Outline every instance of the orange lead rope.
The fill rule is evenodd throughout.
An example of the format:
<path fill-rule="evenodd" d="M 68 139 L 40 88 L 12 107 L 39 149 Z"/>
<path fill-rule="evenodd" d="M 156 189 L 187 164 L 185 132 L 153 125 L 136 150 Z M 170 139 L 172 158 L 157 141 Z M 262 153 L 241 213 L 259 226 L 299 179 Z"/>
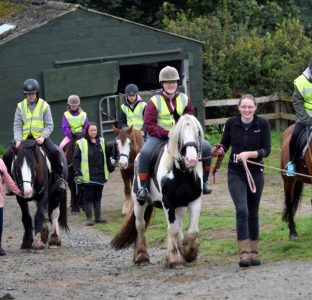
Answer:
<path fill-rule="evenodd" d="M 222 161 L 224 158 L 225 154 L 223 148 L 221 144 L 217 144 L 214 149 L 214 150 L 212 154 L 213 157 L 217 157 L 217 160 L 214 167 L 212 172 L 213 178 L 213 182 L 215 185 L 216 179 L 216 173 L 219 168 L 220 168 Z"/>

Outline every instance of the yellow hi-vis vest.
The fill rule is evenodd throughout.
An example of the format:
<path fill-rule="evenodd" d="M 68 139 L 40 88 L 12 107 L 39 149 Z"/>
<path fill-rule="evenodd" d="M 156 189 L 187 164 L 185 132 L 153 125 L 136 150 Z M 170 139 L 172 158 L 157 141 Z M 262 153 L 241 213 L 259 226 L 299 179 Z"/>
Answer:
<path fill-rule="evenodd" d="M 83 138 L 79 140 L 78 139 L 77 144 L 81 152 L 81 171 L 83 175 L 82 178 L 84 182 L 88 183 L 90 180 L 89 166 L 88 157 L 88 143 L 87 139 Z M 103 138 L 100 138 L 100 144 L 102 149 L 104 160 L 104 179 L 107 181 L 109 177 L 109 172 L 107 167 L 105 151 L 105 143 Z"/>
<path fill-rule="evenodd" d="M 295 79 L 294 83 L 301 95 L 303 96 L 304 100 L 304 107 L 307 112 L 311 114 L 312 112 L 312 84 L 303 74 L 301 75 Z"/>
<path fill-rule="evenodd" d="M 156 95 L 151 98 L 158 112 L 157 120 L 157 124 L 164 129 L 169 131 L 175 125 L 175 121 L 173 116 L 170 112 L 168 108 L 165 100 L 163 96 L 161 95 Z M 177 96 L 176 101 L 176 109 L 177 113 L 181 116 L 183 113 L 188 103 L 188 96 L 185 94 L 181 93 Z"/>
<path fill-rule="evenodd" d="M 81 133 L 87 116 L 86 113 L 87 112 L 82 111 L 77 115 L 76 116 L 72 115 L 69 111 L 65 111 L 64 115 L 68 122 L 72 133 Z"/>
<path fill-rule="evenodd" d="M 123 111 L 127 118 L 127 125 L 129 128 L 132 124 L 135 129 L 140 130 L 142 129 L 144 121 L 143 116 L 143 111 L 146 105 L 146 103 L 144 102 L 140 102 L 134 107 L 136 108 L 132 111 L 130 107 L 124 104 L 121 105 L 121 110 Z"/>
<path fill-rule="evenodd" d="M 44 124 L 43 117 L 46 110 L 48 106 L 47 102 L 40 98 L 37 101 L 36 106 L 32 114 L 28 107 L 28 102 L 26 98 L 24 100 L 19 103 L 18 104 L 18 108 L 20 111 L 22 116 L 23 126 L 22 139 L 25 140 L 30 136 L 33 136 L 35 139 L 40 137 L 42 132 L 44 128 Z"/>

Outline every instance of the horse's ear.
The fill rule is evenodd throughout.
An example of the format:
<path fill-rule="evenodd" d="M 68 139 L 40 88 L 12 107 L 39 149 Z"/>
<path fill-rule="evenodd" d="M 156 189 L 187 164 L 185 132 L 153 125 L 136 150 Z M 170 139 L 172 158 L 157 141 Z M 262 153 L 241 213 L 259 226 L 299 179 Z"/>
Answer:
<path fill-rule="evenodd" d="M 120 132 L 120 129 L 116 128 L 113 124 L 112 126 L 113 130 L 115 135 L 118 136 Z"/>
<path fill-rule="evenodd" d="M 132 133 L 133 129 L 133 125 L 131 125 L 127 130 L 127 134 L 130 135 Z"/>

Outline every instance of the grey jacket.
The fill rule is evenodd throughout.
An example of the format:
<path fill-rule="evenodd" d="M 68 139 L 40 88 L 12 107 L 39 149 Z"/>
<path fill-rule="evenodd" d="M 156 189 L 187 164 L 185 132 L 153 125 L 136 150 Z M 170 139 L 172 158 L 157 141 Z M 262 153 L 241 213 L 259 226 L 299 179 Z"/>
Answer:
<path fill-rule="evenodd" d="M 312 116 L 308 114 L 304 107 L 304 98 L 298 90 L 296 86 L 295 85 L 293 96 L 294 100 L 293 104 L 296 114 L 298 120 L 307 126 L 312 126 Z M 311 71 L 308 67 L 303 73 L 304 76 L 311 82 L 312 82 L 312 76 Z"/>
<path fill-rule="evenodd" d="M 17 108 L 16 108 L 13 126 L 14 136 L 14 138 L 15 142 L 20 141 L 22 141 L 23 123 L 21 111 Z M 43 116 L 44 125 L 44 128 L 41 134 L 44 138 L 48 138 L 53 131 L 54 125 L 50 108 L 49 104 Z M 31 112 L 33 112 L 36 106 L 37 102 L 33 102 L 33 103 L 28 102 L 28 107 Z"/>

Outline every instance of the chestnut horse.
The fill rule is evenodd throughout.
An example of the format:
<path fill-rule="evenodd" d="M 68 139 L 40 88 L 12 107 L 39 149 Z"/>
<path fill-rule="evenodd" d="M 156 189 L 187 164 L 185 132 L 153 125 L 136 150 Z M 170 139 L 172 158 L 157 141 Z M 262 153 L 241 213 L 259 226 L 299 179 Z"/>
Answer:
<path fill-rule="evenodd" d="M 118 166 L 120 170 L 124 185 L 124 191 L 125 197 L 122 210 L 122 214 L 125 215 L 127 214 L 131 206 L 131 194 L 132 184 L 134 176 L 134 162 L 137 155 L 140 151 L 144 143 L 144 139 L 140 131 L 132 127 L 134 126 L 119 129 L 112 125 L 116 138 L 116 143 L 118 151 Z"/>
<path fill-rule="evenodd" d="M 295 160 L 296 168 L 296 176 L 287 176 L 285 171 L 281 173 L 284 185 L 284 192 L 285 198 L 283 215 L 282 217 L 283 221 L 288 222 L 289 232 L 289 240 L 295 240 L 298 238 L 298 234 L 296 230 L 296 225 L 294 219 L 302 194 L 303 188 L 304 183 L 308 184 L 312 184 L 312 137 L 311 133 L 304 132 L 303 134 L 306 138 L 306 150 L 302 157 Z M 285 130 L 282 136 L 281 157 L 281 169 L 286 169 L 287 162 L 289 161 L 289 144 L 294 125 L 292 125 Z"/>
<path fill-rule="evenodd" d="M 111 242 L 111 246 L 117 250 L 126 248 L 134 244 L 133 260 L 135 264 L 144 264 L 150 262 L 145 235 L 145 231 L 150 220 L 154 207 L 162 207 L 167 220 L 167 239 L 168 243 L 167 252 L 167 266 L 172 267 L 196 260 L 199 248 L 199 230 L 198 225 L 201 207 L 202 183 L 203 170 L 200 158 L 201 150 L 201 144 L 203 133 L 201 125 L 195 117 L 190 115 L 183 115 L 171 131 L 169 135 L 169 140 L 167 145 L 158 154 L 154 167 L 153 180 L 151 180 L 149 201 L 140 201 L 136 199 L 136 190 L 141 187 L 137 172 L 137 163 L 135 169 L 135 178 L 133 186 L 132 198 L 134 205 L 125 219 L 121 228 Z M 186 234 L 183 233 L 183 219 L 187 208 L 189 216 L 189 227 Z"/>

